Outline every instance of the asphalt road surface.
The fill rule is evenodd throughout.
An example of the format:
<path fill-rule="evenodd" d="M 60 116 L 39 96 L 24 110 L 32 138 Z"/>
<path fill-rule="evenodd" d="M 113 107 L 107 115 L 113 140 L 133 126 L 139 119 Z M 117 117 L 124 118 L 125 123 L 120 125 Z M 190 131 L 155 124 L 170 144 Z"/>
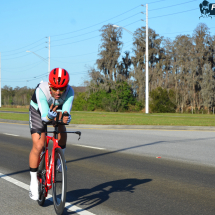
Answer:
<path fill-rule="evenodd" d="M 68 204 L 77 206 L 79 209 L 75 212 L 65 208 L 64 214 L 70 214 L 91 215 L 95 214 L 116 215 L 179 215 L 183 214 L 190 215 L 215 215 L 215 188 L 214 184 L 215 172 L 214 174 L 215 162 L 214 154 L 215 148 L 215 132 L 143 130 L 122 130 L 82 129 L 78 129 L 82 131 L 82 137 L 80 141 L 76 135 L 69 136 L 65 155 L 67 162 L 68 173 L 67 200 Z M 0 197 L 1 201 L 0 214 L 55 214 L 53 204 L 51 199 L 47 200 L 44 207 L 40 207 L 37 203 L 31 200 L 28 196 L 28 187 L 30 180 L 28 158 L 31 147 L 31 141 L 28 126 L 5 123 L 0 123 Z M 23 183 L 23 187 L 18 185 Z"/>

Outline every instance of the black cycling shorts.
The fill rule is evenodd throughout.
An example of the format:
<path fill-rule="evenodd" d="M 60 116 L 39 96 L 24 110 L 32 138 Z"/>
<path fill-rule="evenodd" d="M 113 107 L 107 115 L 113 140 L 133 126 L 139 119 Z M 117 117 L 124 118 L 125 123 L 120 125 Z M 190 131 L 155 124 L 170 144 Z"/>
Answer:
<path fill-rule="evenodd" d="M 29 113 L 29 125 L 31 134 L 36 133 L 39 131 L 42 132 L 46 132 L 47 130 L 47 125 L 44 125 L 42 121 L 40 113 L 32 106 L 30 104 Z"/>

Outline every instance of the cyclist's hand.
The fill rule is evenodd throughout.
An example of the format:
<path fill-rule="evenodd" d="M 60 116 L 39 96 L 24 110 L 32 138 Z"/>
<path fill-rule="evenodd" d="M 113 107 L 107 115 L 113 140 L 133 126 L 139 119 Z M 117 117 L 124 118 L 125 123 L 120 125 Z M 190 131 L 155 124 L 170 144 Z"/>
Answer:
<path fill-rule="evenodd" d="M 70 114 L 67 116 L 63 116 L 63 120 L 62 118 L 63 123 L 68 124 L 70 123 L 71 119 L 71 115 Z M 64 111 L 64 115 L 65 114 L 68 112 Z"/>
<path fill-rule="evenodd" d="M 49 111 L 48 112 L 47 117 L 49 120 L 53 120 L 57 115 L 57 114 L 56 110 L 58 106 L 56 106 L 54 107 L 53 103 L 50 107 Z"/>

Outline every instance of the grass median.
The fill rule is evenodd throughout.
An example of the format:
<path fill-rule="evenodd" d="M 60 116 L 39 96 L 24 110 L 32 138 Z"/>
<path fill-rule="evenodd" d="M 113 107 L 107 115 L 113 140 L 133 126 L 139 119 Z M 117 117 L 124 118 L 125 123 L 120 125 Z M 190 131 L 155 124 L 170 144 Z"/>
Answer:
<path fill-rule="evenodd" d="M 29 112 L 29 109 L 27 108 L 7 108 L 3 107 L 5 108 L 0 108 L 0 111 L 6 111 L 19 112 Z"/>
<path fill-rule="evenodd" d="M 184 126 L 215 126 L 215 115 L 199 114 L 179 114 L 175 113 L 171 114 L 167 113 L 158 114 L 158 113 L 153 114 L 135 113 L 123 113 L 101 112 L 85 112 L 71 111 L 72 119 L 71 124 L 83 124 L 106 125 L 161 125 Z M 0 113 L 0 119 L 18 120 L 23 121 L 29 121 L 29 114 L 9 113 Z M 24 112 L 29 112 L 26 108 Z M 18 109 L 15 111 L 20 112 Z M 7 110 L 10 111 L 12 110 Z"/>

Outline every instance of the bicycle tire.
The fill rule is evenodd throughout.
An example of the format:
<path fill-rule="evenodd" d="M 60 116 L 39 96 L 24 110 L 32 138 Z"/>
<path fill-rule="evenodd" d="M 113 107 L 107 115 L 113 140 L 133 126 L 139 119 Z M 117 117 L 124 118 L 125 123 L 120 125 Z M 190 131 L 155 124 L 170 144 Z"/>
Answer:
<path fill-rule="evenodd" d="M 39 186 L 38 185 L 39 189 L 38 191 L 39 193 L 39 199 L 37 201 L 40 206 L 43 206 L 46 198 L 45 195 L 44 191 L 45 187 L 44 189 L 45 179 L 45 175 L 42 174 L 43 170 L 45 173 L 44 169 L 45 171 L 45 153 L 43 153 L 43 155 L 41 156 L 43 156 L 39 164 L 37 174 Z M 42 183 L 40 183 L 40 178 L 42 181 Z"/>
<path fill-rule="evenodd" d="M 64 155 L 61 149 L 59 148 L 58 147 L 55 151 L 54 165 L 54 169 L 55 181 L 52 180 L 52 192 L 54 207 L 57 215 L 61 215 L 63 213 L 65 205 L 66 199 L 67 180 L 67 173 L 65 159 Z M 61 164 L 61 169 L 60 167 Z"/>

